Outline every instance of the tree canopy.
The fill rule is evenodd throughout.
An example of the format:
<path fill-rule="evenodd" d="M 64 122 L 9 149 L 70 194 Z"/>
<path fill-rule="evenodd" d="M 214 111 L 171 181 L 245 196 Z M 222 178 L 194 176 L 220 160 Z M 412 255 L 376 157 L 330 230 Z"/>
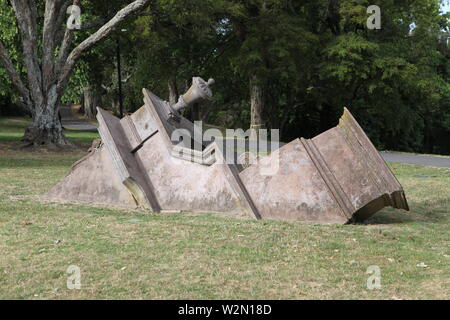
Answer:
<path fill-rule="evenodd" d="M 139 16 L 121 25 L 126 32 L 115 31 L 87 55 L 81 57 L 65 95 L 66 101 L 73 101 L 80 96 L 81 88 L 90 84 L 103 85 L 103 108 L 112 107 L 117 96 L 116 40 L 121 47 L 126 108 L 131 112 L 142 104 L 141 88 L 145 87 L 173 103 L 189 86 L 192 75 L 216 79 L 214 102 L 196 107 L 187 115 L 193 119 L 202 119 L 211 125 L 247 128 L 251 125 L 280 129 L 282 141 L 287 141 L 300 136 L 311 137 L 335 125 L 344 106 L 350 108 L 379 149 L 450 154 L 450 52 L 449 47 L 450 13 L 442 11 L 441 6 L 445 0 L 379 0 L 376 4 L 381 8 L 381 30 L 367 28 L 368 7 L 375 3 L 365 0 L 153 0 Z M 83 1 L 83 24 L 106 20 L 129 2 Z M 0 15 L 0 24 L 5 32 L 0 36 L 15 62 L 20 60 L 20 50 L 16 50 L 21 39 L 13 14 L 7 10 Z M 17 90 L 13 89 L 4 69 L 0 68 L 0 94 L 6 98 L 17 96 Z M 76 33 L 82 39 L 89 35 L 90 31 Z M 25 72 L 24 67 L 16 66 L 18 72 Z"/>

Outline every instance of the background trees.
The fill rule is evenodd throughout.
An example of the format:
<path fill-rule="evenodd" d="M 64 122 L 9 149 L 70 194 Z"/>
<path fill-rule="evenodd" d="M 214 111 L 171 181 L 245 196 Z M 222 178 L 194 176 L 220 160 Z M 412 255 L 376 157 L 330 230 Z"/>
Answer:
<path fill-rule="evenodd" d="M 5 28 L 10 29 L 9 38 L 19 30 L 20 45 L 15 41 L 9 43 L 18 59 L 14 61 L 9 49 L 0 40 L 0 62 L 19 96 L 16 103 L 33 118 L 32 125 L 26 130 L 23 140 L 31 145 L 67 145 L 68 141 L 63 134 L 58 115 L 59 104 L 76 63 L 83 53 L 90 49 L 98 42 L 110 34 L 116 26 L 128 16 L 142 9 L 148 4 L 149 0 L 136 0 L 117 12 L 111 10 L 112 4 L 102 7 L 102 18 L 98 22 L 99 29 L 73 48 L 72 45 L 75 35 L 74 29 L 63 26 L 67 18 L 67 10 L 70 5 L 82 5 L 81 0 L 47 0 L 43 1 L 25 0 L 1 0 L 0 7 L 2 14 L 8 17 L 15 16 L 15 21 Z M 97 23 L 85 23 L 81 29 L 95 28 Z M 85 8 L 91 7 L 92 3 L 87 3 Z M 22 70 L 17 71 L 16 62 Z M 110 10 L 114 15 L 109 16 Z M 97 3 L 92 7 L 99 7 Z"/>
<path fill-rule="evenodd" d="M 382 15 L 382 30 L 370 30 L 366 27 L 367 7 L 374 3 L 364 0 L 176 0 L 153 0 L 147 8 L 137 19 L 129 20 L 87 55 L 82 55 L 63 98 L 68 102 L 76 102 L 84 91 L 93 94 L 101 106 L 115 110 L 117 103 L 116 39 L 120 37 L 122 52 L 125 106 L 130 112 L 142 104 L 141 88 L 146 87 L 173 103 L 189 86 L 192 76 L 213 77 L 218 81 L 214 87 L 215 97 L 213 103 L 196 106 L 186 114 L 192 119 L 203 119 L 211 125 L 233 127 L 262 126 L 281 129 L 282 140 L 288 141 L 299 136 L 311 137 L 335 125 L 345 105 L 350 108 L 378 147 L 396 150 L 450 154 L 450 56 L 448 43 L 450 14 L 440 12 L 440 0 L 378 0 Z M 84 21 L 103 23 L 128 2 L 82 1 L 86 14 Z M 15 50 L 21 39 L 13 14 L 7 10 L 2 12 L 0 22 L 6 29 L 0 40 L 9 48 L 12 61 L 21 61 L 21 50 Z M 0 92 L 6 105 L 18 100 L 19 90 L 11 90 L 12 80 L 6 77 L 6 68 L 0 69 Z M 81 31 L 74 36 L 82 38 L 89 36 L 89 31 Z M 15 68 L 24 77 L 27 68 Z M 127 33 L 120 33 L 121 28 L 127 29 Z"/>

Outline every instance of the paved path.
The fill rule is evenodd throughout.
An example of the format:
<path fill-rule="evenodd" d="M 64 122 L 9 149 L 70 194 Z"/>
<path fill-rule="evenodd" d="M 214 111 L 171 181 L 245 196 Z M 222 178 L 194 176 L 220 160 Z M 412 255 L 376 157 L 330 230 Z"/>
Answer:
<path fill-rule="evenodd" d="M 73 115 L 69 106 L 62 106 L 64 107 L 60 107 L 61 121 L 64 128 L 68 130 L 78 131 L 93 132 L 97 132 L 97 126 L 91 122 L 87 120 L 78 118 Z"/>
<path fill-rule="evenodd" d="M 400 162 L 400 163 L 417 165 L 444 168 L 450 168 L 450 158 L 435 156 L 420 155 L 412 154 L 408 154 L 388 152 L 379 152 L 386 161 L 395 162 Z"/>

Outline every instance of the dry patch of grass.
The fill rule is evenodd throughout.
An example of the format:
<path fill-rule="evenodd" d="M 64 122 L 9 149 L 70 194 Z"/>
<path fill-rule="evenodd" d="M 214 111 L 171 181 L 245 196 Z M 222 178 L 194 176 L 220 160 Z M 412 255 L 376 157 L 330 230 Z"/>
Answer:
<path fill-rule="evenodd" d="M 11 142 L 0 142 L 0 299 L 260 299 L 413 299 L 450 299 L 450 243 L 449 238 L 450 170 L 391 164 L 392 168 L 405 188 L 412 212 L 405 212 L 388 209 L 383 210 L 363 225 L 324 225 L 270 221 L 254 221 L 240 220 L 209 214 L 154 215 L 145 212 L 67 204 L 42 203 L 37 197 L 46 192 L 67 173 L 71 164 L 83 155 L 82 151 L 60 153 L 19 151 L 10 149 Z M 382 288 L 378 290 L 367 290 L 367 268 L 372 265 L 380 266 Z M 65 272 L 71 264 L 81 268 L 81 290 L 68 290 L 66 284 L 69 275 Z M 88 145 L 90 137 L 73 136 Z M 434 178 L 418 178 L 419 174 L 432 174 Z M 0 119 L 0 141 L 5 129 Z M 20 137 L 20 127 L 16 127 L 16 135 Z M 417 267 L 421 263 L 427 264 L 426 268 Z"/>

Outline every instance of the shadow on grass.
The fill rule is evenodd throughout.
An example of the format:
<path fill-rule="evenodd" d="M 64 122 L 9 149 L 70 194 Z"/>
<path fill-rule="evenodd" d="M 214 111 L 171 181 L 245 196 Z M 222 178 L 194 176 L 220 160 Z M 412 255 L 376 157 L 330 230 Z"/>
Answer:
<path fill-rule="evenodd" d="M 78 159 L 74 158 L 61 158 L 59 159 L 41 159 L 31 158 L 27 159 L 23 158 L 0 158 L 0 168 L 6 168 L 10 169 L 19 168 L 31 168 L 29 169 L 38 168 L 52 168 L 50 167 L 61 168 L 69 167 Z"/>
<path fill-rule="evenodd" d="M 0 144 L 10 144 L 10 146 L 20 146 L 20 139 L 23 137 L 25 128 L 30 125 L 31 120 L 27 118 L 8 117 L 2 118 L 0 116 Z M 64 130 L 64 133 L 67 138 L 78 147 L 82 149 L 86 149 L 90 147 L 93 140 L 99 138 L 99 134 L 97 132 Z"/>
<path fill-rule="evenodd" d="M 31 118 L 11 117 L 7 117 L 3 118 L 0 118 L 0 127 L 4 128 L 17 129 L 23 129 L 27 127 L 31 122 Z"/>
<path fill-rule="evenodd" d="M 399 224 L 419 222 L 426 223 L 440 223 L 448 221 L 448 210 L 450 203 L 450 198 L 440 198 L 432 201 L 428 200 L 421 202 L 410 202 L 410 212 L 391 208 L 386 208 L 378 212 L 361 224 L 366 225 Z"/>

